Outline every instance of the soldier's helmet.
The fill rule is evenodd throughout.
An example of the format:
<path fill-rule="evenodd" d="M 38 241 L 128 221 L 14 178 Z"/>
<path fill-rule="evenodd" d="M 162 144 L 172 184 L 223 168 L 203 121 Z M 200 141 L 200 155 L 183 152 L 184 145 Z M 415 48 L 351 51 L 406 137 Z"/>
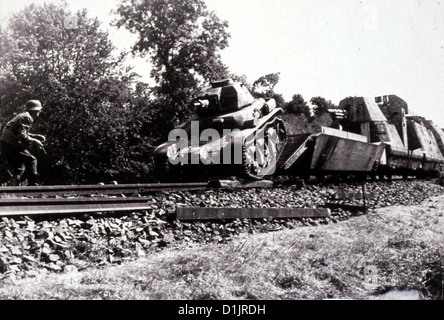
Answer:
<path fill-rule="evenodd" d="M 42 105 L 40 101 L 38 100 L 29 100 L 26 104 L 26 110 L 29 111 L 40 111 L 42 109 Z"/>

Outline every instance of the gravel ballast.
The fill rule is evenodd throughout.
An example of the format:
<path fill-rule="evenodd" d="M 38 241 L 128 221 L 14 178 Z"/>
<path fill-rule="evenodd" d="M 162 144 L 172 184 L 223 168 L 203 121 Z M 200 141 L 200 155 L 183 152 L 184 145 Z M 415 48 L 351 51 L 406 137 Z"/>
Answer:
<path fill-rule="evenodd" d="M 152 209 L 124 214 L 84 214 L 75 216 L 38 218 L 30 217 L 0 218 L 0 279 L 29 277 L 35 275 L 41 267 L 56 272 L 66 272 L 111 264 L 116 264 L 142 256 L 149 252 L 169 247 L 185 248 L 196 244 L 215 243 L 226 243 L 241 233 L 257 233 L 339 222 L 357 213 L 341 209 L 333 209 L 331 218 L 272 219 L 217 221 L 184 223 L 175 219 L 176 206 L 203 207 L 265 208 L 322 208 L 336 191 L 357 192 L 362 191 L 360 183 L 306 185 L 303 189 L 288 186 L 266 189 L 216 190 L 185 192 L 163 192 L 147 196 Z M 374 195 L 374 199 L 367 199 L 367 205 L 370 209 L 398 205 L 417 205 L 429 197 L 444 194 L 444 187 L 439 185 L 436 180 L 415 180 L 411 181 L 375 181 L 366 183 L 366 192 Z M 346 204 L 362 205 L 362 200 L 345 201 Z"/>

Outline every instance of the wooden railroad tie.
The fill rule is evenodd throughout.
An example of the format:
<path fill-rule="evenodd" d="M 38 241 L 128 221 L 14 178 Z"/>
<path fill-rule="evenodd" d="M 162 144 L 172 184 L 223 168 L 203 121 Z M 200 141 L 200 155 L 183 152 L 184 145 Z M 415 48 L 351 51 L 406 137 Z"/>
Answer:
<path fill-rule="evenodd" d="M 259 188 L 272 188 L 273 186 L 273 182 L 269 180 L 253 181 L 243 182 L 235 180 L 215 180 L 209 182 L 208 186 L 213 188 L 232 189 L 238 189 Z"/>
<path fill-rule="evenodd" d="M 217 220 L 246 219 L 244 218 L 251 219 L 272 218 L 276 219 L 285 218 L 303 218 L 326 217 L 330 217 L 331 213 L 330 209 L 326 208 L 233 208 L 201 207 L 178 207 L 176 211 L 178 221 L 179 220 Z"/>
<path fill-rule="evenodd" d="M 362 199 L 364 198 L 362 192 L 350 192 L 338 191 L 333 195 L 333 199 L 335 200 L 350 199 Z M 365 198 L 368 199 L 375 199 L 375 195 L 371 193 L 365 193 Z"/>

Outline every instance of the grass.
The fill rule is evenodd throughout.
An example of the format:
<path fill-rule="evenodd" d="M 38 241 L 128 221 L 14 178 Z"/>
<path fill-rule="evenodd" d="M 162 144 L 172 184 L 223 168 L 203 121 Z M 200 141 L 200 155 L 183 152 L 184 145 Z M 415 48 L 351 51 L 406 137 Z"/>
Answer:
<path fill-rule="evenodd" d="M 79 272 L 73 271 L 62 274 L 49 273 L 42 271 L 32 278 L 0 282 L 0 299 L 196 299 L 200 300 L 217 299 L 324 299 L 332 298 L 359 299 L 377 299 L 378 295 L 393 289 L 405 290 L 416 289 L 427 299 L 438 299 L 442 297 L 442 239 L 444 204 L 444 196 L 425 202 L 422 206 L 408 207 L 389 207 L 372 211 L 366 215 L 355 217 L 340 223 L 253 235 L 244 235 L 225 245 L 191 245 L 185 250 L 169 249 L 117 266 L 111 266 Z"/>

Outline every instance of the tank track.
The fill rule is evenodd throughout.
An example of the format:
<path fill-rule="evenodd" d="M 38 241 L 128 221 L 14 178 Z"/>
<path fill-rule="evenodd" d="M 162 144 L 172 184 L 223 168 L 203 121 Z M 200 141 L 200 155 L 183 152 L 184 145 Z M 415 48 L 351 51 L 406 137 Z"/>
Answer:
<path fill-rule="evenodd" d="M 276 156 L 273 163 L 268 165 L 270 169 L 266 170 L 261 173 L 256 173 L 252 171 L 252 164 L 248 163 L 248 153 L 246 144 L 244 143 L 242 147 L 242 175 L 249 179 L 260 180 L 264 178 L 265 176 L 273 174 L 275 171 L 271 172 L 271 169 L 272 168 L 277 169 L 276 167 L 284 149 L 287 141 L 287 130 L 285 124 L 283 120 L 279 118 L 275 118 L 272 122 L 265 124 L 263 129 L 264 131 L 264 140 L 267 141 L 268 139 L 267 129 L 274 126 L 276 130 L 279 139 L 278 144 L 276 148 Z M 265 150 L 268 152 L 268 149 Z"/>

